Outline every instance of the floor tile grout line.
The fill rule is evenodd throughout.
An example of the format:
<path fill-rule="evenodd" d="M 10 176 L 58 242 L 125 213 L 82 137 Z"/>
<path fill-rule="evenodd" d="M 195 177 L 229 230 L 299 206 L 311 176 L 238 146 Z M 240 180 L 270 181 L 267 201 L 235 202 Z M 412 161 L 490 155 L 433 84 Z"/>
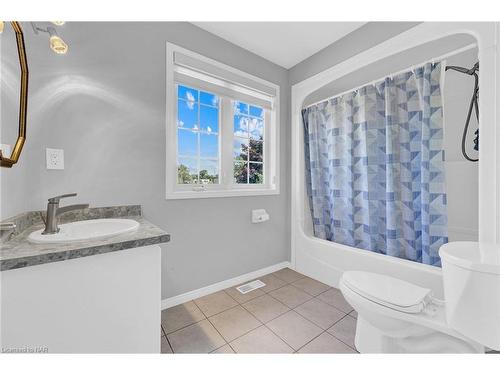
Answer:
<path fill-rule="evenodd" d="M 165 339 L 166 339 L 169 346 L 172 352 L 173 355 L 175 353 L 172 345 L 170 341 L 166 335 L 165 334 Z"/>
<path fill-rule="evenodd" d="M 336 336 L 332 333 L 328 332 L 328 330 L 329 330 L 346 318 L 350 314 L 346 314 L 346 315 L 329 328 L 328 327 L 327 333 L 328 333 L 334 337 L 348 346 L 356 350 L 357 352 L 357 349 L 353 346 L 352 346 L 344 341 L 340 338 Z M 356 320 L 358 320 L 352 317 L 350 317 Z"/>
<path fill-rule="evenodd" d="M 238 339 L 255 330 L 263 326 L 265 326 L 265 324 L 261 323 L 257 318 L 257 320 L 260 324 L 256 327 L 238 336 L 230 341 L 226 340 L 226 339 L 217 329 L 213 324 L 210 320 L 210 322 L 214 328 L 219 333 L 226 343 L 230 345 L 231 342 L 233 342 Z M 234 348 L 232 349 L 236 352 L 234 349 Z"/>
<path fill-rule="evenodd" d="M 214 325 L 210 322 L 209 317 L 205 313 L 195 301 L 195 299 L 185 302 L 193 302 L 197 308 L 198 308 L 205 318 L 200 320 L 196 322 L 191 323 L 181 328 L 175 330 L 171 332 L 167 335 L 165 330 L 165 335 L 166 337 L 183 329 L 191 326 L 201 322 L 204 320 L 208 320 L 212 326 Z M 212 317 L 219 314 L 229 310 L 237 306 L 233 306 L 220 312 L 218 313 L 210 316 L 211 318 Z M 235 303 L 239 304 L 236 300 Z M 221 335 L 224 340 L 225 340 L 223 336 Z M 228 297 L 233 298 L 228 295 Z M 219 334 L 221 333 L 217 331 Z M 217 330 L 215 327 L 214 328 Z"/>
<path fill-rule="evenodd" d="M 311 340 L 305 344 L 304 345 L 304 346 L 308 344 L 308 343 L 312 341 L 324 332 L 327 332 L 323 328 L 318 326 L 318 325 L 299 313 L 293 309 L 290 309 L 290 310 L 280 315 L 266 323 L 264 325 L 269 329 L 277 336 L 281 338 L 278 334 L 273 331 L 272 328 L 267 326 L 267 324 L 277 319 L 281 316 L 292 311 L 293 311 L 312 324 L 322 330 L 322 332 L 317 336 L 316 336 Z M 306 303 L 311 300 L 309 300 L 296 307 L 297 308 L 302 305 Z M 296 350 L 300 350 L 303 346 L 298 349 Z M 343 319 L 345 316 L 343 318 L 339 319 L 339 321 Z M 288 344 L 287 344 L 287 345 L 291 346 Z M 336 324 L 335 322 L 334 325 Z"/>
<path fill-rule="evenodd" d="M 168 338 L 164 328 L 162 324 L 160 324 L 162 332 L 163 332 L 163 337 L 164 335 L 165 339 L 167 342 L 173 354 L 174 352 L 173 347 Z M 160 339 L 161 341 L 161 338 Z"/>
<path fill-rule="evenodd" d="M 214 316 L 231 309 L 235 307 L 237 306 L 233 306 L 223 310 L 215 314 L 209 316 L 203 311 L 201 307 L 197 304 L 195 299 L 191 300 L 194 304 L 195 304 L 205 317 L 207 319 Z M 225 293 L 228 297 L 239 305 L 239 302 L 237 301 L 228 294 L 223 290 L 220 290 Z M 219 292 L 215 292 L 208 295 L 214 294 Z M 202 296 L 201 298 L 203 298 Z"/>
<path fill-rule="evenodd" d="M 161 339 L 164 337 L 171 350 L 172 353 L 174 353 L 173 348 L 169 340 L 162 324 L 160 324 L 161 330 L 163 334 L 163 335 L 160 339 L 160 345 L 161 343 Z M 165 353 L 161 352 L 161 347 L 160 349 L 160 354 L 164 354 Z"/>
<path fill-rule="evenodd" d="M 163 334 L 163 336 L 167 337 L 166 336 L 166 333 L 164 329 L 162 324 L 160 324 L 161 330 Z"/>
<path fill-rule="evenodd" d="M 207 320 L 209 323 L 215 330 L 218 333 L 225 343 L 225 344 L 220 346 L 213 350 L 214 351 L 219 349 L 229 343 L 222 334 L 208 318 L 207 319 Z"/>
<path fill-rule="evenodd" d="M 267 322 L 263 322 L 255 315 L 250 311 L 243 306 L 242 307 L 258 320 L 258 321 L 262 323 L 262 325 L 265 325 L 270 322 L 291 311 L 294 309 L 289 308 L 287 305 L 283 304 L 288 309 L 287 311 L 280 314 L 275 317 Z M 279 301 L 278 301 L 278 302 L 282 303 Z"/>
<path fill-rule="evenodd" d="M 340 319 L 343 319 L 346 315 L 350 315 L 350 313 L 346 313 L 346 312 L 342 310 L 338 307 L 327 303 L 316 296 L 309 300 L 294 308 L 295 309 L 309 302 L 313 299 L 315 299 L 329 306 L 330 307 L 334 308 L 334 309 L 339 311 L 341 313 L 345 315 Z M 357 318 L 352 317 L 355 319 Z"/>
<path fill-rule="evenodd" d="M 305 316 L 298 311 L 294 310 L 297 308 L 303 305 L 302 303 L 301 305 L 300 305 L 293 309 L 291 310 L 293 311 L 300 315 L 302 317 L 315 325 L 321 329 L 327 330 L 331 328 L 343 319 L 344 319 L 347 314 L 345 314 L 342 310 L 341 312 L 346 315 L 344 315 L 334 323 L 332 325 L 325 329 Z M 310 302 L 308 301 L 303 304 Z"/>
<path fill-rule="evenodd" d="M 230 345 L 235 341 L 240 338 L 258 329 L 259 328 L 263 327 L 267 328 L 270 332 L 283 342 L 286 346 L 290 347 L 290 349 L 294 350 L 289 344 L 276 333 L 269 327 L 265 324 L 267 323 L 262 323 L 260 326 L 253 329 L 229 342 Z M 235 353 L 237 353 L 235 349 L 231 346 L 233 349 Z M 280 316 L 285 314 L 286 313 L 280 315 Z M 266 353 L 261 353 L 264 354 Z"/>
<path fill-rule="evenodd" d="M 235 354 L 239 354 L 231 344 L 232 343 L 228 343 L 228 344 L 234 353 Z"/>
<path fill-rule="evenodd" d="M 356 350 L 356 351 L 358 350 L 354 347 L 356 346 L 352 346 L 341 339 L 333 334 L 333 333 L 328 332 L 328 330 L 324 331 L 331 336 L 344 344 L 350 348 Z"/>
<path fill-rule="evenodd" d="M 300 352 L 298 351 L 300 350 L 306 346 L 320 336 L 324 333 L 327 332 L 325 331 L 327 330 L 323 331 L 313 338 L 307 342 L 295 351 L 297 352 L 296 353 Z"/>
<path fill-rule="evenodd" d="M 337 308 L 337 310 L 341 311 L 345 315 L 343 317 L 338 320 L 332 325 L 317 336 L 301 347 L 297 350 L 297 352 L 305 346 L 307 345 L 325 332 L 349 347 L 357 351 L 357 349 L 348 344 L 328 331 L 330 329 L 341 321 L 347 316 L 350 314 L 345 312 Z M 318 326 L 317 324 L 313 322 L 303 315 L 296 311 L 296 313 L 297 313 L 305 319 L 307 320 L 318 327 L 318 328 L 323 329 L 323 328 Z M 309 301 L 307 301 L 302 304 L 296 307 L 297 308 L 302 305 L 308 302 Z M 336 307 L 329 304 L 327 305 L 334 307 Z M 293 311 L 295 311 L 294 308 Z"/>
<path fill-rule="evenodd" d="M 293 350 L 293 354 L 294 353 L 298 350 L 294 350 L 296 349 L 294 348 L 282 338 L 275 332 L 274 331 L 271 327 L 269 327 L 266 325 L 265 324 L 266 328 L 267 328 L 276 336 L 288 346 Z"/>
<path fill-rule="evenodd" d="M 207 318 L 206 318 L 213 327 L 226 343 L 226 344 L 230 345 L 234 352 L 236 353 L 236 351 L 230 344 L 230 342 L 232 342 L 241 337 L 264 325 L 260 320 L 255 317 L 247 310 L 241 304 L 237 304 L 245 311 L 252 315 L 260 324 L 259 326 L 254 328 L 247 332 L 237 337 L 230 341 L 226 340 L 226 339 L 222 334 L 215 326 L 208 316 Z M 223 311 L 217 314 L 210 316 L 213 317 L 231 309 L 236 307 L 238 306 L 235 306 L 231 308 Z M 219 348 L 215 349 L 216 350 Z"/>
<path fill-rule="evenodd" d="M 315 336 L 310 340 L 303 345 L 295 351 L 297 352 L 305 346 L 307 345 L 323 334 L 325 332 L 327 332 L 321 328 L 322 330 L 319 334 Z"/>
<path fill-rule="evenodd" d="M 175 333 L 185 328 L 187 328 L 198 323 L 203 322 L 201 321 L 209 319 L 204 316 L 204 318 L 195 322 L 191 323 L 188 324 L 182 327 L 168 333 L 165 333 L 165 336 L 167 336 Z"/>

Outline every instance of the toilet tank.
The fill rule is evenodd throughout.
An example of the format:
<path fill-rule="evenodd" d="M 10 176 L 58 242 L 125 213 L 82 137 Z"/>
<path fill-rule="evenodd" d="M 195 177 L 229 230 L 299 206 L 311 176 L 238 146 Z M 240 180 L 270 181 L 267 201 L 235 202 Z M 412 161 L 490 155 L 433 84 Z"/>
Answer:
<path fill-rule="evenodd" d="M 449 326 L 467 337 L 483 345 L 496 350 L 500 350 L 500 246 L 496 245 L 474 242 L 451 242 L 442 246 L 439 251 L 441 257 L 447 320 Z"/>

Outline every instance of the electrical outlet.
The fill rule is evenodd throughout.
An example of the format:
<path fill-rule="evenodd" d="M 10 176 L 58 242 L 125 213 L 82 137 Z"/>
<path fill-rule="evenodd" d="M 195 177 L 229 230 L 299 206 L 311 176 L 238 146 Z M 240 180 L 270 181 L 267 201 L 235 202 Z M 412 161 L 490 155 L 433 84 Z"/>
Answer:
<path fill-rule="evenodd" d="M 52 169 L 63 170 L 64 168 L 64 150 L 60 149 L 56 149 L 46 148 L 46 168 L 48 169 Z"/>

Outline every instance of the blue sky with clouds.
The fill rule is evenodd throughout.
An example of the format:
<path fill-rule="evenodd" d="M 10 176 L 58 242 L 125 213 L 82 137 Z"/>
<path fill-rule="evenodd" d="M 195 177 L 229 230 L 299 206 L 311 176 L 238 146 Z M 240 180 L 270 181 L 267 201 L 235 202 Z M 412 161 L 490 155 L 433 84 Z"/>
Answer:
<path fill-rule="evenodd" d="M 185 164 L 195 175 L 197 171 L 198 141 L 200 149 L 200 169 L 206 169 L 212 174 L 217 174 L 218 164 L 217 160 L 207 160 L 206 158 L 218 159 L 219 144 L 219 98 L 213 94 L 178 85 L 178 114 L 177 118 L 178 132 L 178 144 L 179 164 Z M 234 154 L 237 158 L 242 144 L 248 145 L 248 139 L 262 139 L 264 127 L 263 120 L 263 109 L 240 102 L 234 102 Z"/>

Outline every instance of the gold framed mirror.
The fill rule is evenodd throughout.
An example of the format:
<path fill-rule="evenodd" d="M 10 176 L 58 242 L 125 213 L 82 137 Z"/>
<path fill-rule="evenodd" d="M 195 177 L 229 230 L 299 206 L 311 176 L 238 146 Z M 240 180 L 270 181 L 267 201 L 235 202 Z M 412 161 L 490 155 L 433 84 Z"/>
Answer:
<path fill-rule="evenodd" d="M 21 154 L 26 138 L 26 124 L 27 110 L 28 88 L 28 67 L 23 32 L 20 23 L 16 21 L 9 22 L 10 23 L 15 33 L 21 73 L 21 77 L 20 84 L 21 82 L 19 109 L 19 124 L 18 137 L 12 151 L 10 157 L 4 156 L 0 149 L 0 166 L 3 167 L 10 168 L 17 163 Z"/>

